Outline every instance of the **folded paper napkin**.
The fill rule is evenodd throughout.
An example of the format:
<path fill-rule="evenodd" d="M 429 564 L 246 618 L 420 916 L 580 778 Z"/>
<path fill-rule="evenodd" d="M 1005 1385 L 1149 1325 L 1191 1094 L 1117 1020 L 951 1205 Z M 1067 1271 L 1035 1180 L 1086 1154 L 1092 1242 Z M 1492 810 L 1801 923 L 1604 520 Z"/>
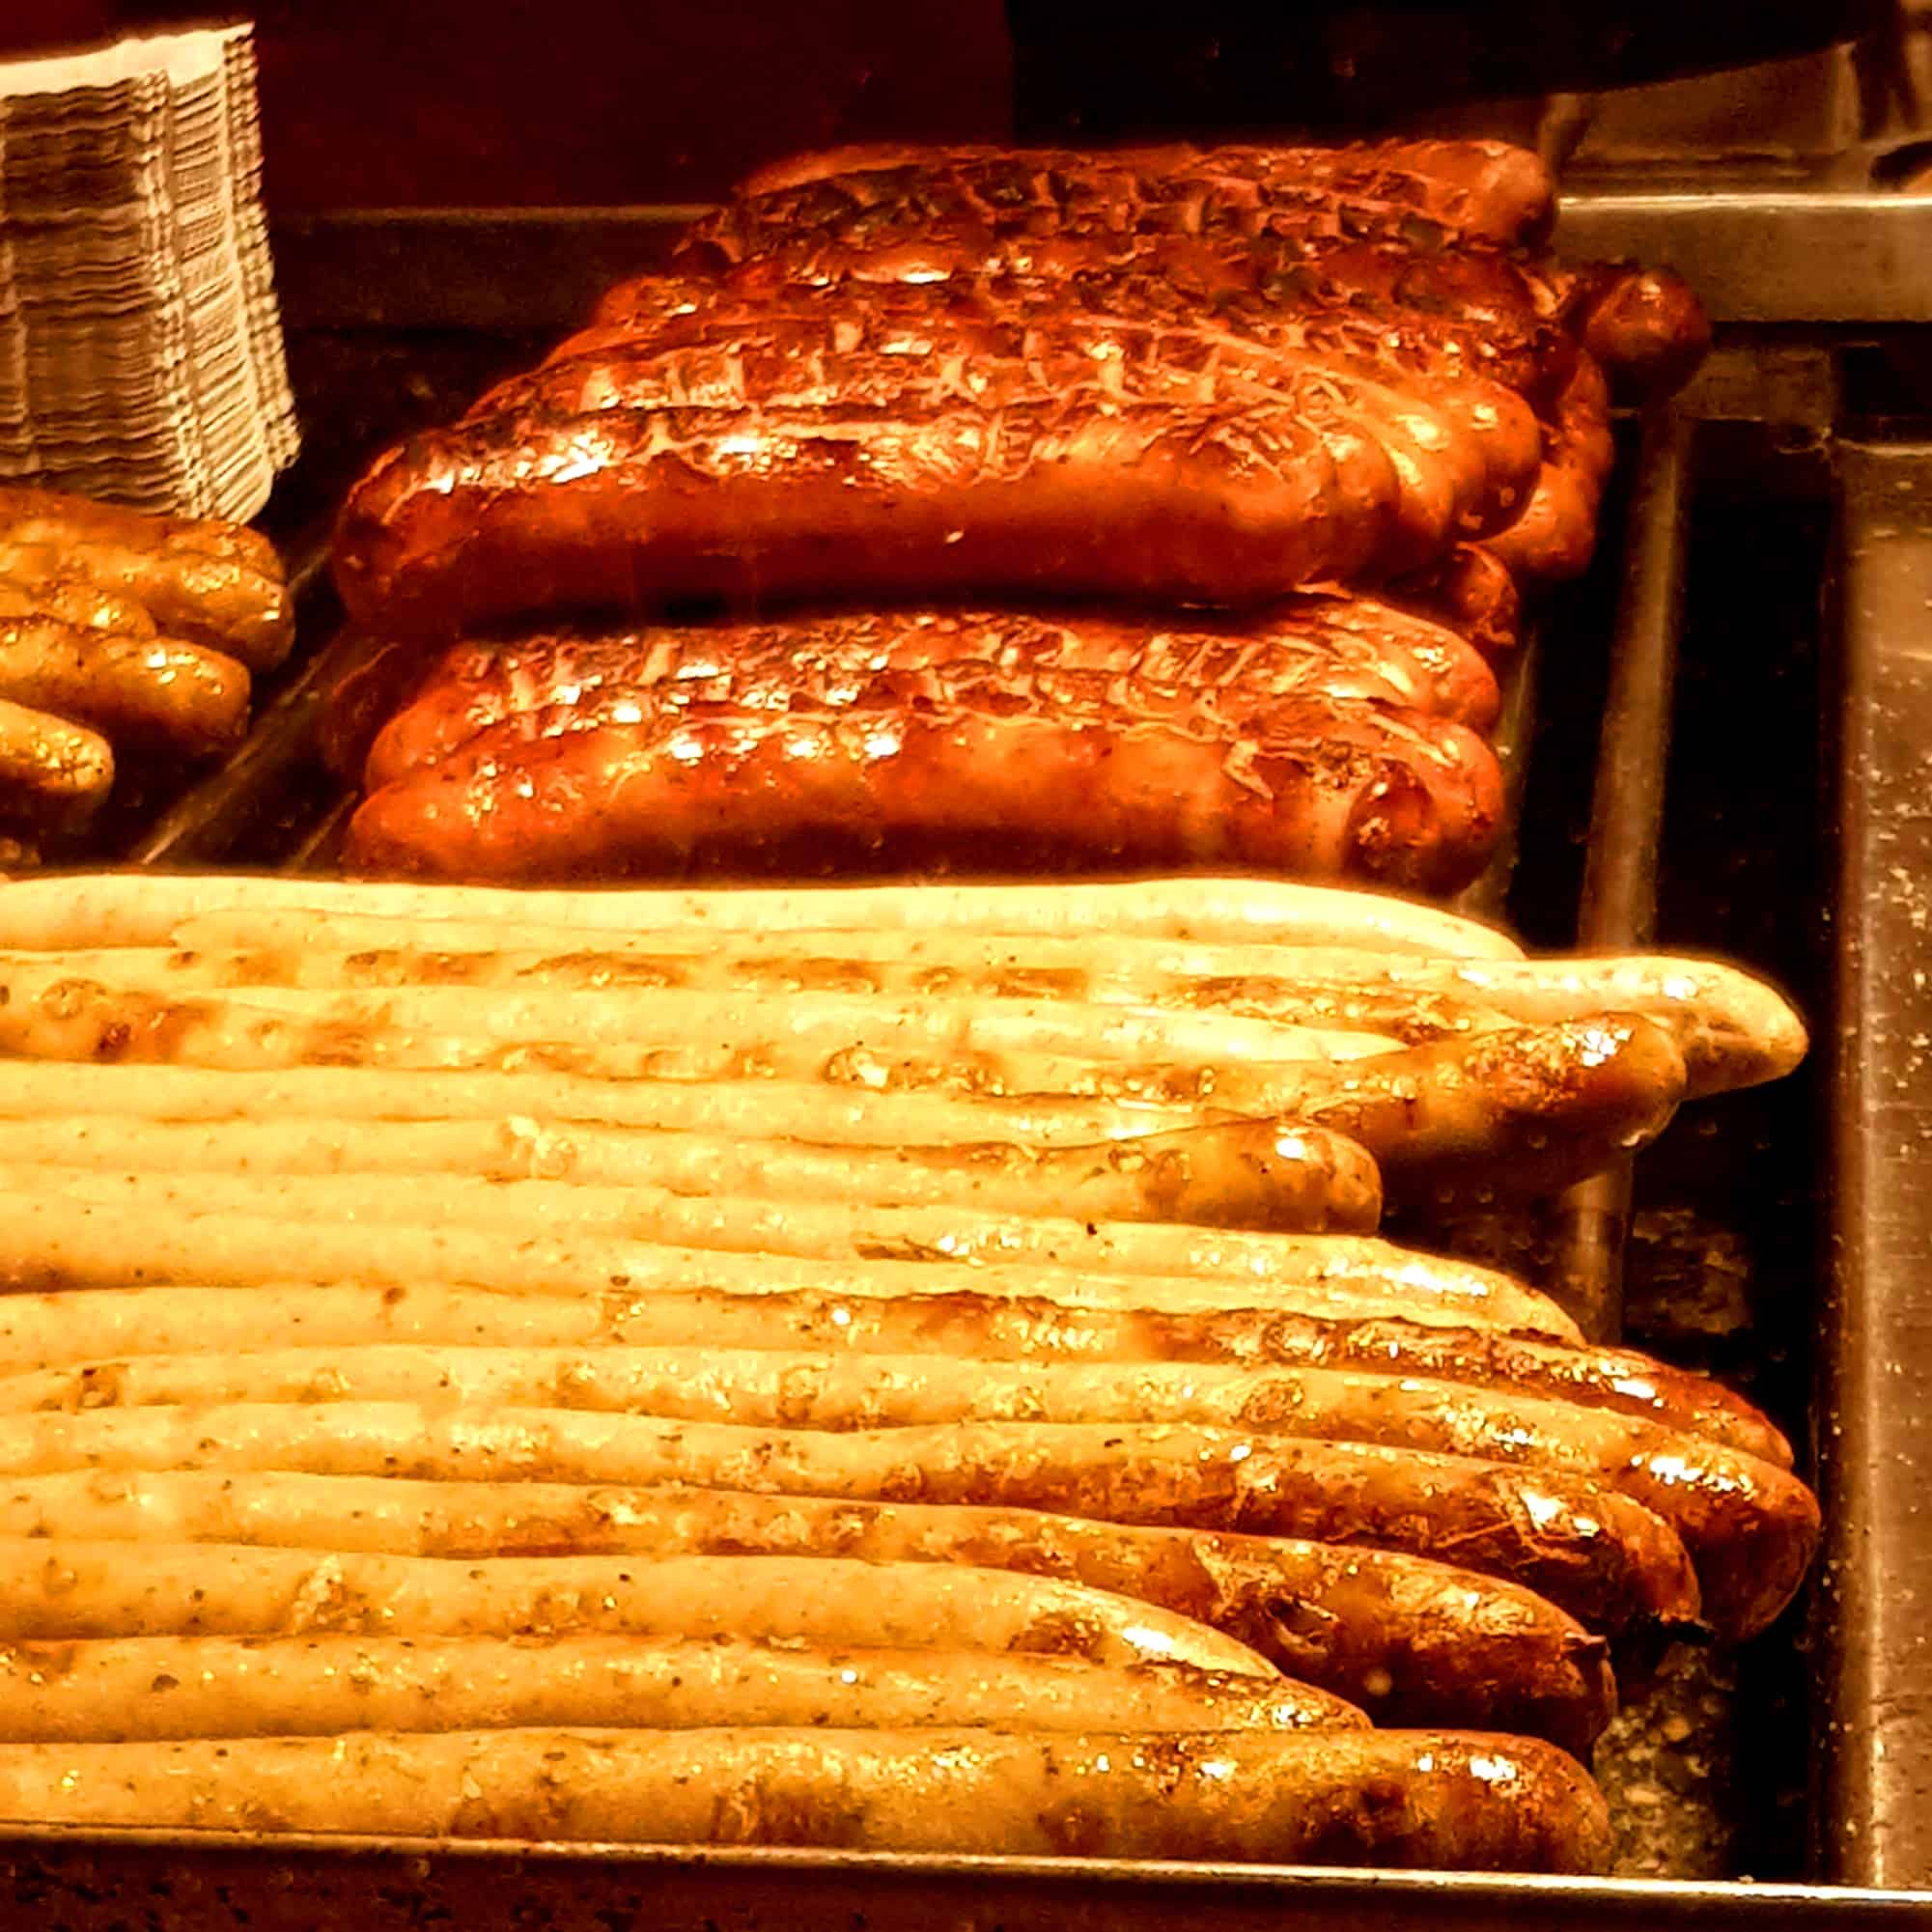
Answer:
<path fill-rule="evenodd" d="M 297 436 L 260 193 L 261 153 L 252 28 L 241 25 L 132 40 L 72 55 L 0 65 L 0 480 L 25 479 L 146 510 L 245 520 L 262 510 L 276 473 L 295 457 Z"/>

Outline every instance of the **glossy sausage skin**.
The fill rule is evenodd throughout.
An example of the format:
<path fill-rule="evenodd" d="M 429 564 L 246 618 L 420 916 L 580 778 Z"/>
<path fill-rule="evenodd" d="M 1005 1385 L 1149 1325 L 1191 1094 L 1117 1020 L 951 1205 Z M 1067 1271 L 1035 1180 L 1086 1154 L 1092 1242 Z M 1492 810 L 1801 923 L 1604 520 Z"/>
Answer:
<path fill-rule="evenodd" d="M 456 645 L 440 658 L 418 693 L 382 730 L 369 756 L 365 780 L 371 790 L 448 758 L 485 729 L 521 717 L 531 739 L 588 727 L 613 717 L 706 711 L 723 702 L 773 712 L 852 705 L 880 677 L 913 677 L 936 695 L 950 682 L 1018 694 L 1030 689 L 1048 707 L 1120 681 L 1181 694 L 1209 717 L 1236 720 L 1283 697 L 1367 698 L 1483 728 L 1494 721 L 1498 702 L 1495 680 L 1478 655 L 1451 631 L 1368 601 L 1336 596 L 1302 598 L 1245 627 L 1072 611 L 1049 614 L 918 611 L 829 614 L 782 624 L 649 628 L 614 632 L 545 632 L 519 640 Z"/>
<path fill-rule="evenodd" d="M 858 150 L 793 162 L 756 178 L 692 234 L 685 260 L 713 273 L 763 259 L 802 280 L 991 270 L 1050 274 L 1140 257 L 1210 287 L 1239 285 L 1245 267 L 1325 259 L 1337 244 L 1388 248 L 1411 257 L 1430 290 L 1424 306 L 1454 304 L 1454 280 L 1491 242 L 1506 250 L 1544 240 L 1554 214 L 1553 183 L 1533 155 L 1496 144 L 1422 142 L 1321 150 L 1141 148 L 1096 154 L 975 148 Z M 1605 264 L 1577 272 L 1526 262 L 1523 285 L 1545 317 L 1559 313 L 1610 372 L 1623 401 L 1678 386 L 1708 348 L 1709 324 L 1691 291 L 1674 275 Z M 1337 279 L 1359 296 L 1373 288 L 1338 266 Z M 1448 258 L 1449 282 L 1434 280 L 1436 264 Z"/>
<path fill-rule="evenodd" d="M 579 731 L 540 747 L 498 742 L 503 725 L 480 735 L 458 759 L 373 793 L 354 817 L 350 845 L 365 869 L 496 880 L 946 864 L 961 868 L 1241 865 L 1309 879 L 1369 878 L 1434 890 L 1451 889 L 1480 870 L 1499 824 L 1502 787 L 1493 753 L 1466 728 L 1383 705 L 1290 699 L 1236 733 L 1104 704 L 1084 717 L 957 703 L 938 714 L 902 701 L 812 715 L 751 713 Z"/>
<path fill-rule="evenodd" d="M 465 420 L 593 415 L 610 408 L 924 406 L 964 401 L 991 410 L 1048 397 L 1106 411 L 1123 402 L 1230 408 L 1287 406 L 1317 435 L 1336 469 L 1337 511 L 1361 516 L 1393 492 L 1385 573 L 1436 557 L 1450 541 L 1501 527 L 1517 515 L 1542 450 L 1529 406 L 1475 360 L 1469 330 L 1440 341 L 1412 332 L 1401 352 L 1348 313 L 1297 321 L 1259 301 L 1204 315 L 1181 307 L 1150 278 L 1134 276 L 1067 291 L 1046 284 L 783 289 L 756 301 L 701 291 L 689 311 L 630 329 L 595 328 L 564 343 L 540 369 L 496 385 Z"/>
<path fill-rule="evenodd" d="M 1443 623 L 1470 642 L 1492 664 L 1510 656 L 1521 644 L 1523 620 L 1521 591 L 1507 566 L 1483 544 L 1466 544 L 1456 546 L 1442 562 L 1425 574 L 1390 587 L 1386 596 L 1404 608 Z"/>
<path fill-rule="evenodd" d="M 31 587 L 77 578 L 140 604 L 161 629 L 263 669 L 282 661 L 293 640 L 294 614 L 281 563 L 266 539 L 242 526 L 218 521 L 153 517 L 60 492 L 0 488 L 0 577 Z"/>
<path fill-rule="evenodd" d="M 1044 402 L 994 411 L 961 407 L 609 410 L 592 418 L 495 422 L 415 437 L 383 460 L 351 496 L 337 530 L 336 577 L 352 615 L 429 635 L 557 609 L 634 609 L 673 600 L 831 595 L 859 599 L 945 594 L 1102 594 L 1251 606 L 1318 581 L 1354 576 L 1376 556 L 1391 518 L 1393 489 L 1367 509 L 1339 501 L 1335 467 L 1321 440 L 1285 408 L 1230 416 L 1209 409 L 1135 406 L 1106 416 Z"/>
<path fill-rule="evenodd" d="M 131 742 L 166 746 L 194 756 L 215 751 L 234 742 L 246 727 L 251 686 L 246 668 L 226 655 L 180 640 L 82 630 L 51 618 L 0 616 L 0 697 L 41 708 Z"/>
<path fill-rule="evenodd" d="M 1686 382 L 1710 347 L 1710 322 L 1690 287 L 1669 270 L 1646 270 L 1624 265 L 1603 265 L 1579 275 L 1571 300 L 1570 324 L 1586 350 L 1608 371 L 1618 400 L 1632 402 L 1670 392 Z"/>
<path fill-rule="evenodd" d="M 1257 194 L 1273 183 L 1319 185 L 1334 195 L 1374 207 L 1396 206 L 1442 226 L 1509 244 L 1537 239 L 1554 217 L 1554 184 L 1543 163 L 1527 150 L 1491 141 L 1410 140 L 1356 145 L 1348 148 L 1136 146 L 1085 154 L 1059 150 L 1015 151 L 987 146 L 853 145 L 796 155 L 761 167 L 737 184 L 736 201 L 786 192 L 834 177 L 1019 158 L 1064 173 L 1118 169 L 1140 177 L 1190 182 L 1235 193 L 1244 182 Z"/>
<path fill-rule="evenodd" d="M 698 1729 L 535 1729 L 52 1746 L 0 1745 L 0 1802 L 11 1815 L 69 1826 L 400 1834 L 420 1837 L 810 1847 L 848 1851 L 1190 1860 L 1225 1864 L 1328 1863 L 1570 1872 L 1600 1870 L 1610 1850 L 1606 1803 L 1582 1767 L 1549 1745 L 1498 1735 L 1358 1731 L 1270 1734 L 1103 1732 L 1045 1738 L 980 1730 Z"/>
<path fill-rule="evenodd" d="M 1494 1723 L 1585 1753 L 1612 1711 L 1615 1692 L 1604 1643 L 1553 1605 L 1517 1585 L 1420 1556 L 1296 1539 L 1123 1525 L 1035 1510 L 858 1501 L 677 1488 L 621 1491 L 528 1486 L 506 1543 L 495 1506 L 471 1526 L 451 1485 L 434 1486 L 435 1554 L 452 1556 L 639 1550 L 841 1554 L 872 1560 L 943 1560 L 1058 1578 L 1156 1604 L 1237 1637 L 1290 1675 L 1360 1703 L 1380 1724 Z"/>
<path fill-rule="evenodd" d="M 1056 282 L 1151 268 L 1202 301 L 1257 290 L 1294 310 L 1375 308 L 1392 329 L 1429 334 L 1445 320 L 1482 334 L 1485 359 L 1506 358 L 1522 387 L 1569 315 L 1639 385 L 1666 360 L 1693 367 L 1707 339 L 1694 301 L 1640 300 L 1625 292 L 1610 303 L 1598 294 L 1603 279 L 1526 259 L 1390 205 L 1354 202 L 1332 182 L 1212 178 L 1187 182 L 1154 171 L 1135 175 L 1126 154 L 1109 167 L 1064 156 L 1014 154 L 832 177 L 729 205 L 689 233 L 676 259 L 686 272 L 725 278 L 769 295 L 787 283 L 829 285 L 1009 277 Z M 599 319 L 623 312 L 607 304 Z"/>
<path fill-rule="evenodd" d="M 110 744 L 96 732 L 45 712 L 0 696 L 0 824 L 42 832 L 70 831 L 83 826 L 105 800 L 114 781 L 115 763 Z"/>
<path fill-rule="evenodd" d="M 1511 385 L 1540 379 L 1534 368 L 1492 365 L 1479 331 L 1388 330 L 1345 305 L 1305 312 L 1256 299 L 1204 317 L 1157 278 L 1144 275 L 1079 288 L 787 292 L 768 304 L 674 289 L 676 314 L 630 336 L 593 330 L 534 374 L 501 386 L 458 429 L 419 437 L 381 460 L 353 493 L 338 529 L 337 576 L 352 612 L 394 627 L 443 630 L 564 605 L 637 608 L 674 598 L 1055 591 L 1225 604 L 1252 603 L 1312 583 L 1415 569 L 1461 538 L 1504 525 L 1529 491 L 1543 448 L 1535 414 Z"/>
<path fill-rule="evenodd" d="M 1586 569 L 1594 549 L 1598 514 L 1615 454 L 1609 417 L 1609 396 L 1601 367 L 1587 356 L 1578 356 L 1573 374 L 1557 397 L 1547 437 L 1547 453 L 1534 489 L 1521 518 L 1486 538 L 1482 546 L 1522 583 L 1547 582 L 1575 577 Z"/>

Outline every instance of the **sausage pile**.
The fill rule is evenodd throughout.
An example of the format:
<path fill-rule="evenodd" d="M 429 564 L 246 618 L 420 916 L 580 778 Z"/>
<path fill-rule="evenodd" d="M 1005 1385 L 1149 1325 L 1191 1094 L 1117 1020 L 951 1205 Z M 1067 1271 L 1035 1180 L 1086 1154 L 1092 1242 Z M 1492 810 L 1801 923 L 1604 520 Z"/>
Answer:
<path fill-rule="evenodd" d="M 266 541 L 239 525 L 154 517 L 38 490 L 0 489 L 0 841 L 17 859 L 42 841 L 83 827 L 113 787 L 116 747 L 178 758 L 201 758 L 232 746 L 247 727 L 251 672 L 279 663 L 292 643 L 293 623 L 280 562 Z"/>
<path fill-rule="evenodd" d="M 1610 385 L 1654 390 L 1683 378 L 1706 339 L 1696 303 L 1667 276 L 1564 270 L 1533 251 L 1554 211 L 1551 184 L 1533 156 L 1498 144 L 1420 142 L 1339 150 L 860 151 L 809 158 L 755 179 L 684 238 L 673 270 L 612 290 L 589 326 L 450 426 L 384 454 L 350 497 L 337 533 L 336 574 L 350 613 L 388 646 L 346 708 L 377 721 L 414 695 L 370 757 L 350 849 L 364 868 L 487 880 L 942 869 L 963 872 L 1235 867 L 1452 893 L 1482 870 L 1502 819 L 1493 668 L 1516 641 L 1521 593 L 1583 567 L 1610 458 Z M 352 769 L 368 733 L 341 734 Z"/>
<path fill-rule="evenodd" d="M 1553 1188 L 1656 1134 L 1680 1102 L 1783 1075 L 1806 1041 L 1779 996 L 1737 970 L 1681 958 L 1526 959 L 1495 932 L 1399 900 L 1243 882 L 586 893 L 122 876 L 0 889 L 0 1815 L 60 1822 L 1556 1869 L 1600 1865 L 1607 1820 L 1583 1762 L 1614 1704 L 1610 1640 L 1658 1625 L 1749 1637 L 1789 1602 L 1814 1550 L 1818 1514 L 1774 1424 L 1721 1385 L 1581 1337 L 1554 1302 L 1507 1275 L 1382 1240 L 1381 1201 Z"/>

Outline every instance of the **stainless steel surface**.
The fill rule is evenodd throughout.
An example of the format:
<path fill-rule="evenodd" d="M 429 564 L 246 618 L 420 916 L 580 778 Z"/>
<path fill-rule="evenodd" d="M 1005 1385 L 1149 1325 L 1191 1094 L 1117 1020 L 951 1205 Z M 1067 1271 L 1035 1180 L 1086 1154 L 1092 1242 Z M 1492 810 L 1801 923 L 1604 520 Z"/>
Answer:
<path fill-rule="evenodd" d="M 1932 322 L 1932 195 L 1819 189 L 1797 185 L 1755 186 L 1715 180 L 1650 189 L 1583 179 L 1567 185 L 1555 239 L 1560 252 L 1579 259 L 1637 259 L 1649 266 L 1672 267 L 1693 281 L 1710 315 L 1719 322 L 1761 324 L 1897 325 Z"/>
<path fill-rule="evenodd" d="M 1932 445 L 1845 448 L 1841 521 L 1842 729 L 1833 1183 L 1834 1255 L 1818 1322 L 1818 1443 L 1827 1531 L 1819 1597 L 1822 1770 L 1819 1844 L 1823 1871 L 1845 1882 L 1932 1886 L 1932 1409 L 1924 1384 L 1932 1358 Z"/>
<path fill-rule="evenodd" d="M 1681 623 L 1695 423 L 1687 409 L 1666 403 L 1644 424 L 1633 487 L 1625 545 L 1625 568 L 1600 745 L 1577 936 L 1578 946 L 1590 951 L 1640 948 L 1655 936 L 1659 847 L 1662 835 L 1678 637 Z M 1623 1258 L 1631 1206 L 1631 1162 L 1625 1160 L 1567 1191 L 1556 1208 L 1553 1291 L 1593 1339 L 1615 1339 L 1622 1330 Z"/>
<path fill-rule="evenodd" d="M 30 1833 L 0 1840 L 0 1896 L 16 1907 L 8 1924 L 284 1928 L 329 1922 L 371 1932 L 393 1926 L 689 1927 L 692 1932 L 929 1932 L 936 1924 L 1024 1932 L 1193 1928 L 1533 1926 L 1932 1925 L 1932 1898 L 1797 1888 L 1623 1884 L 1214 1870 L 1125 1863 L 1080 1868 L 1018 1862 L 556 1847 L 263 1841 Z M 1918 1139 L 1910 1114 L 1840 1150 L 1846 1242 L 1820 1349 L 1836 1353 L 1818 1414 L 1837 1417 L 1846 1433 L 1824 1442 L 1833 1542 L 1821 1638 L 1828 1772 L 1821 1798 L 1826 1875 L 1838 1880 L 1932 1883 L 1918 1851 L 1932 1839 L 1932 1784 L 1910 1746 L 1929 1713 L 1913 1681 L 1932 1556 L 1907 1561 L 1922 1473 L 1914 1390 L 1885 1367 L 1932 1318 L 1932 1300 L 1915 1278 L 1897 1302 L 1872 1257 L 1926 1260 L 1904 1223 L 1872 1218 L 1871 1165 L 1909 1206 L 1910 1161 L 1883 1156 Z M 1837 402 L 1834 360 L 1807 337 L 1766 349 L 1761 335 L 1728 341 L 1681 410 L 1651 433 L 1638 491 L 1645 503 L 1619 622 L 1620 654 L 1603 750 L 1596 807 L 1655 812 L 1661 793 L 1671 642 L 1671 557 L 1680 567 L 1686 423 L 1712 416 L 1740 433 L 1794 423 L 1824 451 Z M 406 218 L 366 257 L 383 216 L 336 232 L 332 322 L 376 316 L 475 329 L 463 283 L 487 272 L 497 292 L 491 325 L 563 326 L 619 268 L 662 245 L 655 210 L 614 214 Z M 1927 454 L 1868 451 L 1852 460 L 1872 538 L 1848 579 L 1868 609 L 1857 649 L 1903 686 L 1912 643 L 1932 618 L 1932 535 L 1882 512 L 1902 478 L 1917 505 Z M 203 793 L 199 819 L 149 843 L 154 862 L 215 857 L 246 816 L 243 793 L 309 779 L 315 664 L 259 726 L 267 742 L 246 786 Z M 1863 907 L 1863 879 L 1889 880 L 1893 861 L 1932 882 L 1931 819 L 1918 822 L 1895 728 L 1873 729 L 1892 766 L 1890 819 L 1854 787 L 1844 905 Z M 1845 1006 L 1856 1031 L 1845 1068 L 1848 1123 L 1892 1121 L 1866 1050 L 1883 1038 L 1932 1043 L 1923 988 L 1892 989 L 1898 1005 Z M 1646 834 L 1611 822 L 1619 854 L 1592 854 L 1595 898 L 1641 910 Z M 324 858 L 341 802 L 321 790 L 280 857 Z M 1689 247 L 1697 223 L 1683 210 L 1639 215 L 1630 250 L 1656 259 L 1655 221 Z M 1819 256 L 1799 297 L 1849 321 L 1829 259 Z M 1610 1279 L 1619 1202 L 1597 1200 L 1597 1279 Z M 1641 784 L 1612 778 L 1608 761 L 1613 737 L 1652 769 Z M 1708 288 L 1738 266 L 1704 260 L 1694 278 Z M 1894 1471 L 1874 1463 L 1904 1445 L 1915 1459 Z M 359 260 L 378 264 L 373 286 L 353 285 Z M 1912 271 L 1932 286 L 1932 246 Z"/>
<path fill-rule="evenodd" d="M 1789 1928 L 1789 1932 L 1858 1931 L 1932 1923 L 1932 1899 L 1806 1887 L 1750 1887 L 1354 1871 L 795 1852 L 204 1836 L 188 1843 L 157 1834 L 37 1834 L 0 1836 L 0 1898 L 12 1894 L 23 1913 L 7 1923 L 97 1932 L 136 1925 L 175 1932 L 310 1932 L 322 1926 L 390 1932 L 454 1925 L 470 1932 L 1447 1932 L 1447 1928 L 1638 1932 L 1660 1928 Z"/>
<path fill-rule="evenodd" d="M 1932 322 L 1932 194 L 1828 188 L 1800 178 L 1721 175 L 1652 184 L 1599 173 L 1577 177 L 1566 189 L 1555 245 L 1576 259 L 1637 259 L 1687 274 L 1719 322 L 1848 326 Z M 641 205 L 609 209 L 388 210 L 302 217 L 277 225 L 274 239 L 280 298 L 289 326 L 299 329 L 564 330 L 582 322 L 602 291 L 623 275 L 662 266 L 678 228 L 702 209 Z"/>

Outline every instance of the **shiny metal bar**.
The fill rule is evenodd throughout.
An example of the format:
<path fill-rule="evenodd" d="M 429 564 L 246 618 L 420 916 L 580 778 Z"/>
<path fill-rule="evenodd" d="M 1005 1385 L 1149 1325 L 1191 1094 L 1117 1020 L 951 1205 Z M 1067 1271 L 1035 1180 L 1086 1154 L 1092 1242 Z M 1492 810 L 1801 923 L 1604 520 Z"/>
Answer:
<path fill-rule="evenodd" d="M 1676 270 L 1692 281 L 1708 312 L 1719 322 L 1764 324 L 1890 325 L 1932 322 L 1932 195 L 1783 187 L 1742 187 L 1715 182 L 1653 191 L 1586 183 L 1566 187 L 1555 240 L 1559 252 L 1580 259 L 1631 259 Z"/>
<path fill-rule="evenodd" d="M 1635 479 L 1626 540 L 1626 562 L 1592 803 L 1592 817 L 1580 907 L 1578 943 L 1585 951 L 1639 948 L 1655 935 L 1658 854 L 1662 832 L 1676 658 L 1684 588 L 1694 422 L 1686 410 L 1666 403 L 1645 422 Z M 1549 1286 L 1591 1337 L 1611 1340 L 1621 1331 L 1623 1265 L 1631 1200 L 1631 1166 L 1628 1160 L 1566 1191 L 1555 1213 L 1555 1262 Z"/>
<path fill-rule="evenodd" d="M 1653 187 L 1586 175 L 1566 187 L 1555 241 L 1560 253 L 1579 259 L 1634 259 L 1684 273 L 1718 322 L 1854 325 L 1932 322 L 1932 195 L 1714 179 Z M 703 206 L 644 206 L 603 209 L 402 209 L 348 211 L 286 218 L 273 229 L 278 293 L 290 328 L 564 329 L 580 323 L 601 293 L 621 276 L 663 266 L 680 231 Z"/>
<path fill-rule="evenodd" d="M 1832 1138 L 1832 1259 L 1818 1318 L 1816 1428 L 1826 1534 L 1817 1609 L 1821 1803 L 1814 1806 L 1821 1871 L 1846 1883 L 1932 1887 L 1932 445 L 1845 448 L 1840 529 L 1839 862 Z"/>
<path fill-rule="evenodd" d="M 0 1902 L 15 1901 L 14 1924 L 101 1932 L 134 1923 L 174 1932 L 307 1932 L 321 1925 L 393 1932 L 454 1924 L 471 1932 L 1854 1932 L 1926 1924 L 1927 1899 L 1809 1887 L 1675 1884 L 1527 1877 L 877 1854 L 325 1839 L 202 1834 L 185 1842 L 154 1833 L 14 1832 L 0 1837 Z"/>

